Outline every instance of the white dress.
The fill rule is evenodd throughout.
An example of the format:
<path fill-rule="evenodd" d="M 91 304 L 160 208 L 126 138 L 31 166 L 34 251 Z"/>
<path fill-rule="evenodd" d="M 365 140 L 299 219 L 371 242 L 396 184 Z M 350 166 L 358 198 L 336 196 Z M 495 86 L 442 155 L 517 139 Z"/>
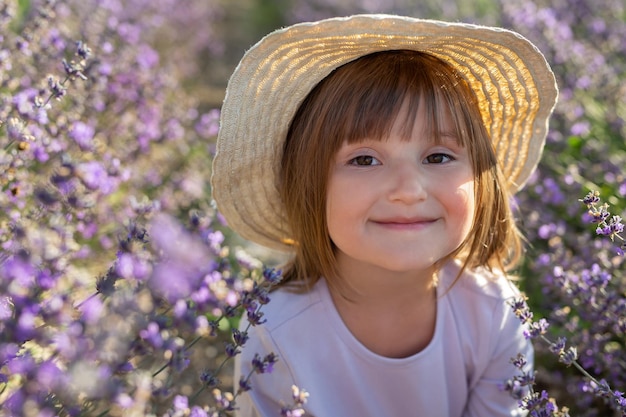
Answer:
<path fill-rule="evenodd" d="M 344 324 L 333 303 L 326 283 L 322 278 L 309 293 L 295 294 L 281 289 L 271 294 L 271 301 L 262 309 L 268 322 L 250 329 L 250 338 L 235 362 L 235 383 L 250 372 L 252 359 L 256 352 L 263 356 L 273 351 L 279 358 L 271 374 L 254 374 L 251 381 L 253 389 L 237 398 L 238 417 L 279 416 L 281 404 L 291 404 L 291 386 L 295 385 L 309 392 L 310 396 L 305 407 L 308 416 L 323 417 L 379 417 L 383 416 L 476 417 L 525 416 L 508 392 L 501 390 L 501 384 L 518 372 L 509 361 L 519 353 L 525 354 L 531 368 L 533 361 L 532 344 L 523 337 L 523 328 L 507 302 L 520 295 L 515 286 L 503 277 L 494 277 L 485 272 L 465 272 L 449 292 L 445 292 L 458 274 L 458 266 L 451 262 L 442 269 L 439 276 L 436 324 L 434 335 L 428 346 L 416 355 L 400 359 L 387 358 L 371 352 L 358 341 Z M 243 318 L 241 328 L 245 328 L 247 321 Z"/>

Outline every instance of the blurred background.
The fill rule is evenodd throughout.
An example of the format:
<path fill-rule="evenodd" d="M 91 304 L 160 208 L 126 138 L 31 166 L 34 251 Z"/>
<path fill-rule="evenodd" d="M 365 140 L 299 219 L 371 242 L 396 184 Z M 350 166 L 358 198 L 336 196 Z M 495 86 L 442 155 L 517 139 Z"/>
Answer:
<path fill-rule="evenodd" d="M 221 16 L 214 22 L 212 30 L 220 47 L 208 54 L 196 58 L 211 69 L 206 79 L 215 89 L 216 96 L 219 96 L 218 91 L 225 86 L 225 82 L 245 51 L 265 35 L 274 30 L 294 23 L 359 13 L 388 13 L 427 18 L 435 18 L 491 25 L 497 25 L 502 22 L 502 12 L 500 2 L 492 0 L 463 1 L 405 0 L 323 0 L 315 1 L 293 0 L 243 0 L 221 1 L 215 0 L 216 10 Z"/>
<path fill-rule="evenodd" d="M 626 215 L 626 8 L 625 0 L 56 0 L 0 0 L 0 246 L 0 294 L 33 303 L 4 310 L 0 299 L 0 344 L 33 339 L 44 345 L 49 339 L 37 336 L 37 326 L 15 327 L 21 316 L 62 329 L 73 313 L 53 319 L 30 307 L 54 299 L 71 305 L 95 292 L 105 295 L 107 282 L 142 280 L 143 268 L 158 271 L 159 251 L 146 253 L 140 230 L 158 212 L 197 226 L 200 212 L 217 217 L 210 199 L 210 167 L 219 114 L 227 80 L 245 51 L 269 31 L 298 22 L 359 13 L 387 13 L 500 26 L 519 32 L 538 46 L 555 72 L 561 93 L 539 169 L 516 198 L 520 225 L 528 241 L 527 259 L 518 274 L 535 315 L 551 322 L 550 337 L 564 336 L 578 349 L 581 365 L 616 389 L 626 391 L 626 283 L 622 242 L 617 234 L 599 237 L 579 199 L 592 190 L 598 190 L 614 216 Z M 612 399 L 583 395 L 598 389 L 574 369 L 564 367 L 545 345 L 537 343 L 538 383 L 576 416 L 619 416 Z M 258 263 L 238 254 L 241 248 L 272 267 L 285 258 L 243 241 L 223 225 L 218 227 L 230 249 L 219 254 L 258 267 Z M 184 384 L 197 385 L 199 369 L 211 366 L 220 356 L 225 337 L 199 343 Z M 18 279 L 14 259 L 48 273 L 45 292 L 27 285 L 14 289 L 8 281 Z M 123 334 L 132 342 L 146 323 L 139 321 L 136 327 L 107 329 L 109 342 Z M 0 348 L 0 401 L 12 391 L 2 389 L 5 358 Z M 23 371 L 24 380 L 37 380 L 37 375 Z M 80 40 L 90 48 L 89 54 L 75 42 Z M 227 389 L 231 382 L 226 376 L 221 385 Z M 126 317 L 119 311 L 116 316 L 122 324 Z M 228 288 L 242 289 L 226 279 Z M 194 387 L 180 388 L 188 396 Z"/>

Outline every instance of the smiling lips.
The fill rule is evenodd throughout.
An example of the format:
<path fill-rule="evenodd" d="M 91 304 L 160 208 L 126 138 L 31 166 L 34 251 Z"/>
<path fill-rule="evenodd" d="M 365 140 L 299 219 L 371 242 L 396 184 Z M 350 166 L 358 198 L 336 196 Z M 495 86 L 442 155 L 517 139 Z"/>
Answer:
<path fill-rule="evenodd" d="M 426 218 L 388 218 L 390 219 L 374 220 L 371 222 L 382 227 L 390 229 L 405 230 L 416 230 L 424 228 L 435 223 L 438 219 Z"/>

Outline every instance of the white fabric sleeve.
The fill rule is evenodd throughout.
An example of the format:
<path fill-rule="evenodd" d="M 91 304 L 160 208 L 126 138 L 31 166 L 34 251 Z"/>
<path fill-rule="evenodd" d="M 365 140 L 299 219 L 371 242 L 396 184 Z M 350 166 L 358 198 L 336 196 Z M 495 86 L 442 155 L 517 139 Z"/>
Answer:
<path fill-rule="evenodd" d="M 234 392 L 238 392 L 241 375 L 246 376 L 252 371 L 252 361 L 257 352 L 262 358 L 272 352 L 279 356 L 278 361 L 274 365 L 272 372 L 263 374 L 253 373 L 249 381 L 252 389 L 237 396 L 235 404 L 235 417 L 274 417 L 279 416 L 282 405 L 291 403 L 291 387 L 293 383 L 293 378 L 287 366 L 281 359 L 279 351 L 263 325 L 253 326 L 248 330 L 249 338 L 245 345 L 241 348 L 242 352 L 235 357 L 234 370 Z M 248 323 L 244 316 L 241 321 L 240 328 L 243 332 Z"/>
<path fill-rule="evenodd" d="M 503 301 L 497 303 L 493 312 L 493 320 L 489 345 L 491 350 L 483 371 L 476 383 L 471 386 L 467 405 L 463 417 L 517 417 L 526 416 L 527 412 L 520 409 L 517 400 L 501 388 L 505 381 L 521 372 L 511 364 L 511 359 L 522 353 L 527 359 L 526 371 L 534 370 L 534 351 L 531 341 L 526 339 L 523 333 L 524 328 L 507 302 Z"/>

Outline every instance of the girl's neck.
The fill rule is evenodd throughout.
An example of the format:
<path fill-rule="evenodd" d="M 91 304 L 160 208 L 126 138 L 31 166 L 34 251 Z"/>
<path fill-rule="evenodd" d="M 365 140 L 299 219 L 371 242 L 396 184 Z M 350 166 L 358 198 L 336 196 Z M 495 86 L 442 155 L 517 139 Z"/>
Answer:
<path fill-rule="evenodd" d="M 335 298 L 340 297 L 350 302 L 369 306 L 390 304 L 395 305 L 404 299 L 416 302 L 424 298 L 429 299 L 435 293 L 436 281 L 436 270 L 435 265 L 427 270 L 413 271 L 392 271 L 361 263 L 345 258 L 338 258 L 338 265 L 339 276 L 335 278 L 338 285 L 332 285 Z"/>
<path fill-rule="evenodd" d="M 422 351 L 430 342 L 435 332 L 437 306 L 435 268 L 425 271 L 398 272 L 378 269 L 342 261 L 338 264 L 340 275 L 336 284 L 329 287 L 333 302 L 344 323 L 353 335 L 369 350 L 384 357 L 401 358 L 410 356 Z"/>

